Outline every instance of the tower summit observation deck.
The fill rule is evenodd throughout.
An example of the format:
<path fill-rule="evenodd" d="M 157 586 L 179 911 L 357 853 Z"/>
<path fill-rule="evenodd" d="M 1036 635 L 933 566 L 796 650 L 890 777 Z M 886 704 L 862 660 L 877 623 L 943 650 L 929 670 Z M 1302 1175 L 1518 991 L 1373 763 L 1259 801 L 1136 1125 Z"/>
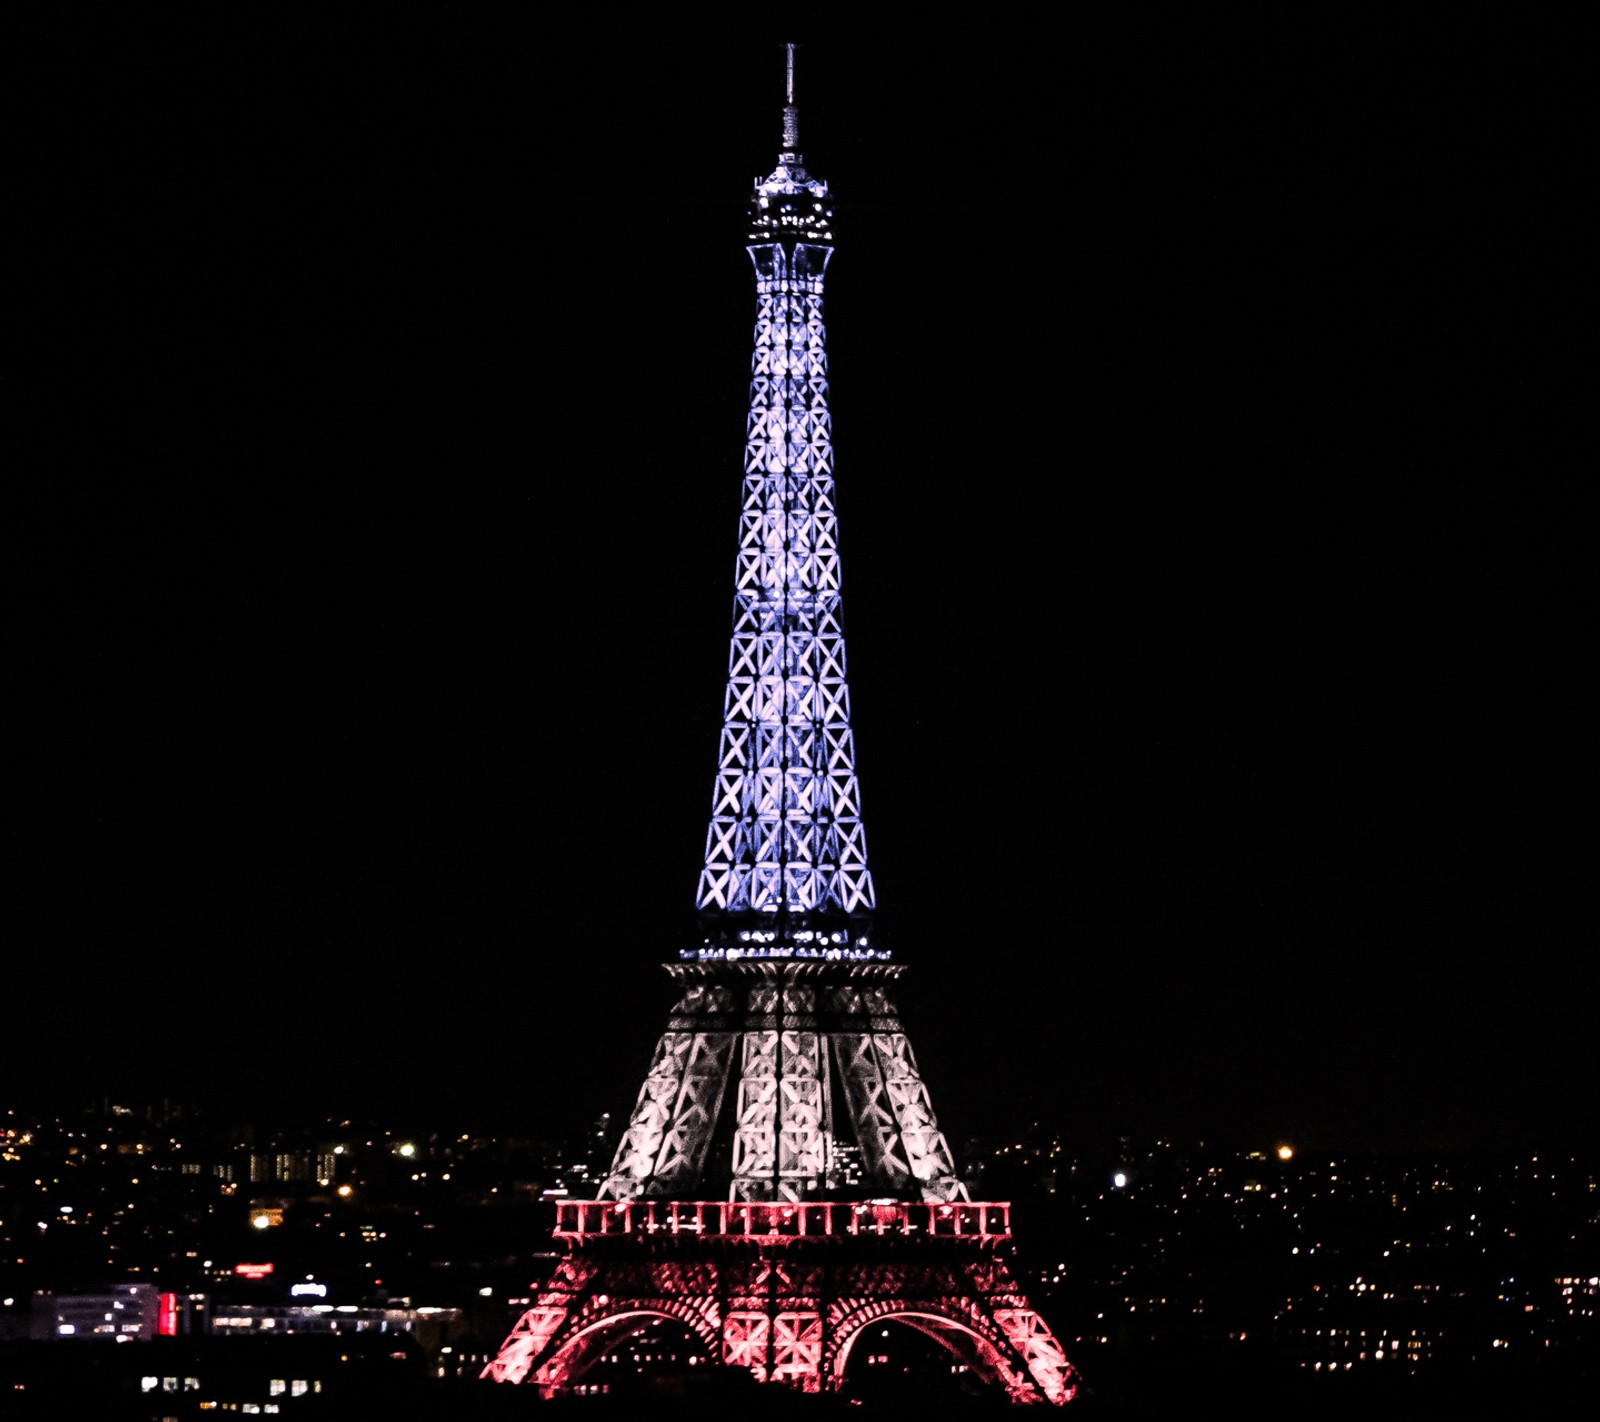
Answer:
<path fill-rule="evenodd" d="M 969 1200 L 890 994 L 903 969 L 872 941 L 873 887 L 867 864 L 846 679 L 822 293 L 833 244 L 831 196 L 800 159 L 791 45 L 781 153 L 772 174 L 756 181 L 748 222 L 757 301 L 728 680 L 705 861 L 697 893 L 701 940 L 665 967 L 679 992 L 596 1200 L 560 1202 L 554 1239 L 567 1250 L 484 1374 L 560 1394 L 645 1317 L 672 1319 L 721 1362 L 808 1393 L 843 1388 L 851 1350 L 870 1324 L 896 1318 L 936 1339 L 974 1373 L 1019 1402 L 1067 1402 L 1076 1378 L 1047 1324 L 1029 1305 L 1005 1263 L 1010 1206 Z"/>

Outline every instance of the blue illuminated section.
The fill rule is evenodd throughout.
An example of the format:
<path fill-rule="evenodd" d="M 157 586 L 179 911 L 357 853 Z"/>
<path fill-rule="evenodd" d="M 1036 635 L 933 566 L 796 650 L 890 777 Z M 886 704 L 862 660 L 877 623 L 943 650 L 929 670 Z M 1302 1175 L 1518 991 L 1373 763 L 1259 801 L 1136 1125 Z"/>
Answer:
<path fill-rule="evenodd" d="M 823 303 L 824 274 L 832 252 L 832 201 L 825 182 L 807 175 L 796 147 L 793 106 L 785 110 L 785 147 L 775 171 L 755 184 L 748 226 L 757 297 L 733 629 L 713 806 L 696 902 L 708 935 L 686 958 L 754 958 L 887 959 L 872 943 L 868 917 L 875 902 L 860 808 L 842 623 Z"/>

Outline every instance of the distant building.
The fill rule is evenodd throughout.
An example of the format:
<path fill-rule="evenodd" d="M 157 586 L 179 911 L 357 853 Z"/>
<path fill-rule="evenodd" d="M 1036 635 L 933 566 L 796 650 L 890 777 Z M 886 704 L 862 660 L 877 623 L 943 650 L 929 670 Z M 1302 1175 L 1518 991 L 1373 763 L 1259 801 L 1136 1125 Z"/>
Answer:
<path fill-rule="evenodd" d="M 32 1335 L 37 1340 L 68 1339 L 93 1339 L 123 1341 L 149 1341 L 159 1334 L 161 1315 L 161 1294 L 152 1284 L 134 1283 L 117 1285 L 102 1293 L 60 1294 L 39 1291 L 33 1296 Z"/>
<path fill-rule="evenodd" d="M 351 1305 L 303 1304 L 255 1305 L 214 1302 L 210 1308 L 208 1329 L 215 1335 L 227 1336 L 377 1333 L 416 1335 L 420 1328 L 447 1329 L 459 1324 L 462 1310 L 453 1308 L 425 1307 L 359 1307 Z"/>
<path fill-rule="evenodd" d="M 314 1152 L 304 1149 L 279 1151 L 255 1150 L 249 1154 L 249 1183 L 309 1183 L 318 1179 L 331 1179 L 333 1171 L 333 1156 L 331 1152 Z"/>
<path fill-rule="evenodd" d="M 426 1360 L 410 1338 L 370 1334 L 352 1337 L 221 1338 L 195 1335 L 106 1348 L 70 1348 L 30 1344 L 0 1353 L 0 1392 L 7 1400 L 0 1413 L 30 1418 L 135 1418 L 204 1416 L 211 1413 L 356 1418 L 409 1417 L 428 1384 Z"/>

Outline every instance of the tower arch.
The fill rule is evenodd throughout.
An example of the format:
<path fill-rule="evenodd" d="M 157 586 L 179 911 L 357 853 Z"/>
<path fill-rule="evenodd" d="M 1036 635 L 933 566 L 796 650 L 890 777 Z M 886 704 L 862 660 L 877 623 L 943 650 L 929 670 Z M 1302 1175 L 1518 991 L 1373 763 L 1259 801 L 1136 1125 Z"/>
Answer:
<path fill-rule="evenodd" d="M 885 1322 L 904 1324 L 932 1338 L 975 1373 L 983 1381 L 1003 1389 L 1009 1397 L 1019 1400 L 1032 1394 L 1033 1388 L 1025 1373 L 1014 1363 L 1003 1331 L 986 1321 L 982 1314 L 957 1300 L 878 1299 L 858 1307 L 834 1322 L 822 1365 L 832 1388 L 841 1387 L 854 1348 L 872 1326 Z"/>
<path fill-rule="evenodd" d="M 661 1320 L 679 1325 L 704 1349 L 708 1359 L 716 1358 L 719 1344 L 719 1321 L 707 1317 L 705 1310 L 691 1301 L 666 1299 L 649 1301 L 621 1300 L 586 1312 L 554 1340 L 554 1348 L 533 1375 L 533 1382 L 550 1392 L 560 1392 L 578 1383 L 605 1354 L 642 1322 Z"/>

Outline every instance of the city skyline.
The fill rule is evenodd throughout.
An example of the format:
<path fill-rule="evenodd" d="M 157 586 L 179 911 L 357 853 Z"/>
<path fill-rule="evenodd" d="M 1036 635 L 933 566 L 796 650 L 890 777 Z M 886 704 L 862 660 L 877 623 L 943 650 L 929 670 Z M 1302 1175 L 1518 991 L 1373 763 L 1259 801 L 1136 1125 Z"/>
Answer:
<path fill-rule="evenodd" d="M 490 1387 L 474 1382 L 530 1288 L 559 1258 L 506 1247 L 612 1205 L 580 1204 L 605 1168 L 603 1154 L 457 1132 L 326 1122 L 314 1133 L 278 1133 L 117 1111 L 52 1120 L 0 1112 L 0 1377 L 26 1416 L 77 1410 L 140 1417 L 165 1376 L 189 1395 L 178 1414 L 296 1394 L 288 1378 L 419 1416 L 499 1416 Z M 1200 1395 L 1223 1395 L 1242 1417 L 1359 1404 L 1368 1416 L 1411 1416 L 1533 1396 L 1575 1400 L 1589 1391 L 1596 1296 L 1593 1152 L 1347 1155 L 1121 1141 L 1111 1153 L 1050 1133 L 987 1151 L 972 1165 L 1020 1228 L 1006 1255 L 1031 1294 L 1037 1291 L 1099 1406 L 1159 1417 Z M 724 1415 L 703 1344 L 675 1326 L 642 1327 L 587 1375 L 596 1392 L 683 1388 L 685 1366 L 712 1396 L 693 1415 Z M 963 1400 L 963 1370 L 944 1356 L 903 1352 L 874 1328 L 873 1348 L 855 1350 L 844 1371 L 850 1393 L 892 1407 L 933 1388 Z M 378 1358 L 405 1365 L 375 1378 L 356 1352 L 312 1345 L 377 1330 Z M 737 1204 L 658 1205 L 732 1219 Z M 95 1348 L 109 1331 L 130 1339 L 129 1348 Z"/>
<path fill-rule="evenodd" d="M 1559 828 L 1582 756 L 1560 490 L 1519 471 L 1558 424 L 1560 204 L 1547 122 L 1480 20 L 1451 38 L 1218 27 L 1199 37 L 1085 31 L 1063 52 L 1010 36 L 800 34 L 805 151 L 841 199 L 829 308 L 846 612 L 864 810 L 885 946 L 909 965 L 904 1008 L 953 1139 L 1022 1126 L 1478 1145 L 1594 1131 L 1576 1013 L 1578 865 Z M 722 692 L 750 307 L 739 210 L 776 141 L 783 36 L 710 47 L 690 36 L 461 35 L 437 52 L 424 32 L 334 30 L 186 37 L 144 87 L 86 66 L 45 125 L 59 152 L 96 156 L 68 200 L 83 217 L 60 259 L 81 424 L 106 462 L 62 474 L 46 535 L 58 572 L 37 597 L 32 876 L 50 1010 L 22 1024 L 18 1099 L 128 1092 L 356 1113 L 400 1096 L 560 1130 L 626 1111 L 670 989 L 654 968 L 691 939 Z M 511 39 L 558 58 L 531 80 Z"/>

